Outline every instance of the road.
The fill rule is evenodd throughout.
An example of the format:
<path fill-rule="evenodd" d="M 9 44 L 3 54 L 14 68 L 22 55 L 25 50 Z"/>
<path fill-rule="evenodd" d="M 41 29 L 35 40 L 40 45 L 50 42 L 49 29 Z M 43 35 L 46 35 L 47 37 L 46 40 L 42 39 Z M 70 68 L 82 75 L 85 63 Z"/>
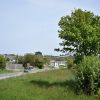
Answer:
<path fill-rule="evenodd" d="M 16 72 L 12 73 L 0 74 L 0 80 L 5 79 L 12 77 L 15 77 L 20 76 L 24 74 L 23 72 Z"/>
<path fill-rule="evenodd" d="M 8 78 L 15 77 L 27 74 L 35 73 L 40 72 L 51 70 L 55 70 L 53 69 L 46 68 L 44 69 L 35 69 L 27 73 L 21 72 L 8 73 L 4 74 L 0 74 L 0 80 L 7 79 Z"/>

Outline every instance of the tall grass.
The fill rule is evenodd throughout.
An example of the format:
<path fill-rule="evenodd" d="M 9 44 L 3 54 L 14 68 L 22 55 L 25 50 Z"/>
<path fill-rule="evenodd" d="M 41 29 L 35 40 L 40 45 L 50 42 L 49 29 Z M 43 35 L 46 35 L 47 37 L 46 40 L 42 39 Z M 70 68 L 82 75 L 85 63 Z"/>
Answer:
<path fill-rule="evenodd" d="M 79 96 L 74 93 L 73 89 L 74 85 L 75 85 L 73 79 L 74 81 L 74 76 L 71 71 L 64 69 L 60 69 L 62 70 L 55 70 L 46 72 L 42 72 L 34 74 L 30 74 L 23 76 L 15 78 L 14 78 L 3 80 L 0 81 L 0 100 L 98 100 L 98 98 L 94 96 L 79 95 Z"/>

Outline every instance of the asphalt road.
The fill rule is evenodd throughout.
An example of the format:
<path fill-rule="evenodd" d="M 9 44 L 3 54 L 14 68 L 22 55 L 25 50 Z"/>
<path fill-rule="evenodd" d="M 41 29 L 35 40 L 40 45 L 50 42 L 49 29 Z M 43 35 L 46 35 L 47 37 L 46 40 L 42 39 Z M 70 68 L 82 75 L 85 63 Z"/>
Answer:
<path fill-rule="evenodd" d="M 23 72 L 14 72 L 16 73 L 12 73 L 0 74 L 0 80 L 10 78 L 11 77 L 15 77 L 20 76 L 24 74 Z"/>
<path fill-rule="evenodd" d="M 44 69 L 34 69 L 31 71 L 27 73 L 23 72 L 16 72 L 12 73 L 0 74 L 0 80 L 7 79 L 8 78 L 15 77 L 27 74 L 35 73 L 40 72 L 51 70 L 55 70 L 53 69 L 46 68 Z"/>

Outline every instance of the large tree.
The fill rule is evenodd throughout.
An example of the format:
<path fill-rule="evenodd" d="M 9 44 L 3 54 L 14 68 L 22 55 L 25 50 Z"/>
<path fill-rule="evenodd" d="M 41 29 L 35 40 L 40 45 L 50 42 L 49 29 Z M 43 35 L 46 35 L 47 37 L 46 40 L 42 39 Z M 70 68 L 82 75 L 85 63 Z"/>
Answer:
<path fill-rule="evenodd" d="M 88 56 L 94 55 L 98 55 L 100 52 L 100 16 L 96 15 L 93 15 L 95 14 L 89 11 L 84 10 L 86 11 L 84 11 L 80 9 L 74 9 L 76 10 L 72 11 L 71 15 L 63 16 L 59 22 L 60 29 L 59 30 L 59 36 L 62 40 L 62 43 L 59 44 L 63 47 L 61 50 L 61 51 L 66 52 L 74 52 L 77 59 L 78 58 L 82 58 L 83 55 Z"/>

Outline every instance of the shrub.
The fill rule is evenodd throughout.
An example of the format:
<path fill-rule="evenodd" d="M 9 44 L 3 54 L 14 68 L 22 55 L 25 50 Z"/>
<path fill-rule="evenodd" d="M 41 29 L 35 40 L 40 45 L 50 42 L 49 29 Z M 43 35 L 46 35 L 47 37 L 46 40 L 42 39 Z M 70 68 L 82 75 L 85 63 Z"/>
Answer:
<path fill-rule="evenodd" d="M 6 59 L 2 56 L 0 54 L 0 69 L 5 69 L 6 65 Z"/>
<path fill-rule="evenodd" d="M 89 95 L 96 94 L 98 90 L 100 87 L 100 58 L 99 57 L 89 56 L 88 57 L 84 57 L 81 63 L 79 64 L 78 65 L 76 73 L 76 79 L 78 84 L 77 89 L 77 90 L 80 90 L 84 92 L 85 94 Z M 77 91 L 79 92 L 81 91 Z"/>
<path fill-rule="evenodd" d="M 34 65 L 40 69 L 42 69 L 44 66 L 44 61 L 42 56 L 37 55 L 36 54 L 35 59 Z"/>
<path fill-rule="evenodd" d="M 38 60 L 35 62 L 36 67 L 39 67 L 37 68 L 42 69 L 43 67 L 43 62 L 42 62 Z"/>
<path fill-rule="evenodd" d="M 72 58 L 67 58 L 67 65 L 68 69 L 70 69 L 74 67 L 74 59 Z"/>

